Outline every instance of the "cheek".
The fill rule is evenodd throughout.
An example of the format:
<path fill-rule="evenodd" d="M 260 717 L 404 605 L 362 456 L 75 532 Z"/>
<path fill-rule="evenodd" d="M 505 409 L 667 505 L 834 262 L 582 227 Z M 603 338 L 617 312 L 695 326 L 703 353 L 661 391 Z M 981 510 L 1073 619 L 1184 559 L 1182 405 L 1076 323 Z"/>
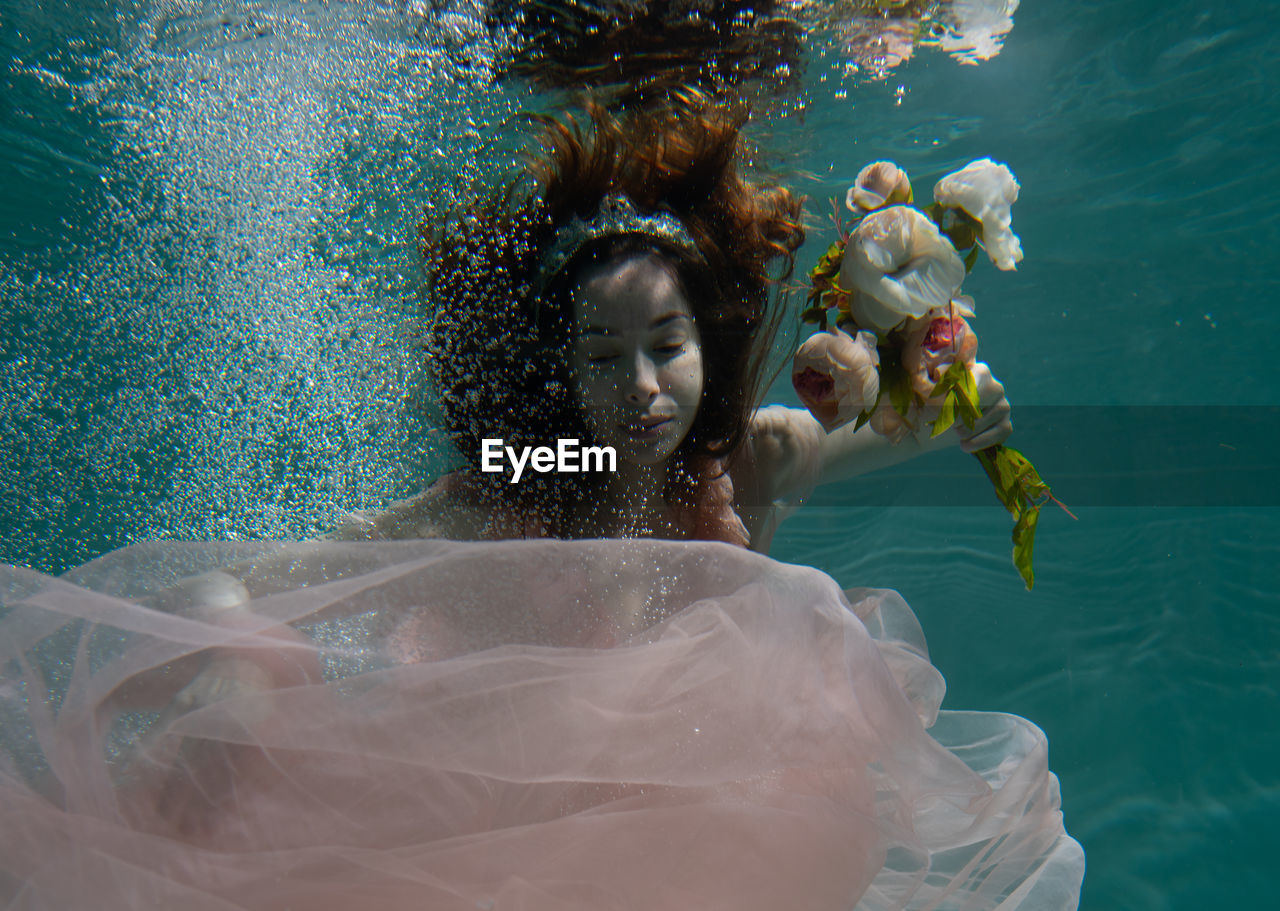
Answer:
<path fill-rule="evenodd" d="M 703 360 L 700 353 L 691 356 L 678 365 L 673 387 L 681 404 L 687 407 L 696 407 L 700 402 L 705 383 L 705 370 Z"/>

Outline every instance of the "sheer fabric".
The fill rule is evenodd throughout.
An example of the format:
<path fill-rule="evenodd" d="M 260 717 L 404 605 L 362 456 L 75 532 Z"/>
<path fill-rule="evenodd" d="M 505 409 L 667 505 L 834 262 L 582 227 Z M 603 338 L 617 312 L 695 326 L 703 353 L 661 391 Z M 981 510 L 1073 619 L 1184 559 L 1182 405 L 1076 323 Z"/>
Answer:
<path fill-rule="evenodd" d="M 1026 720 L 1003 714 L 938 712 L 944 688 L 909 609 L 893 591 L 841 591 L 830 577 L 723 544 L 646 541 L 417 542 L 295 545 L 161 544 L 129 547 L 55 579 L 14 567 L 0 569 L 0 817 L 0 904 L 12 909 L 312 909 L 603 911 L 1075 907 L 1084 864 L 1080 847 L 1065 834 L 1044 735 Z M 244 678 L 192 702 L 198 671 L 238 667 Z"/>

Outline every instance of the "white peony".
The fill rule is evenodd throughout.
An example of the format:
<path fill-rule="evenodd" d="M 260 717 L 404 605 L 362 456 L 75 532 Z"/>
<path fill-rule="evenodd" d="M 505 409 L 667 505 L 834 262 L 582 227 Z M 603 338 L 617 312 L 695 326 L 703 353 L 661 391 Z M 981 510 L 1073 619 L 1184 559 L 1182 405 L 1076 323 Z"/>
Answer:
<path fill-rule="evenodd" d="M 852 291 L 849 313 L 860 328 L 886 332 L 908 318 L 922 317 L 932 309 L 947 306 L 957 294 L 965 276 L 964 264 L 951 244 L 921 211 L 900 205 L 874 211 L 861 221 L 850 238 L 838 278 L 839 287 Z"/>
<path fill-rule="evenodd" d="M 890 205 L 912 202 L 912 191 L 907 172 L 890 161 L 878 161 L 864 167 L 859 173 L 846 195 L 846 205 L 849 210 L 860 216 L 877 209 Z"/>
<path fill-rule="evenodd" d="M 934 188 L 934 200 L 943 206 L 962 209 L 981 223 L 982 241 L 992 262 L 1003 271 L 1014 270 L 1023 257 L 1020 240 L 1011 230 L 1011 206 L 1017 199 L 1020 187 L 1009 168 L 990 159 L 983 159 L 969 163 L 962 169 L 942 178 Z"/>

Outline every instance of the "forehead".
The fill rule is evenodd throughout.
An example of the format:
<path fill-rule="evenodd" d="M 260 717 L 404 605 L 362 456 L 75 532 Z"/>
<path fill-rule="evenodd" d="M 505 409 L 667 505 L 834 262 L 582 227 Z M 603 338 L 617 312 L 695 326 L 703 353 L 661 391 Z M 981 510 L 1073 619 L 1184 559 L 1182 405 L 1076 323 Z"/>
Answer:
<path fill-rule="evenodd" d="M 584 270 L 578 281 L 574 296 L 575 321 L 579 328 L 593 327 L 619 332 L 647 329 L 655 322 L 675 314 L 693 319 L 690 303 L 675 276 L 674 267 L 656 253 L 644 252 L 593 265 Z"/>

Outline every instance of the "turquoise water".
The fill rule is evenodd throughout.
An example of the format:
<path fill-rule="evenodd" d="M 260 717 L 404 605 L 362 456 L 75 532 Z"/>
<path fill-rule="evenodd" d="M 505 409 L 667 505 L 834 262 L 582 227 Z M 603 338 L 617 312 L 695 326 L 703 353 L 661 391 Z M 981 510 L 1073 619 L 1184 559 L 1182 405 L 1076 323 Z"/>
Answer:
<path fill-rule="evenodd" d="M 782 529 L 774 556 L 819 566 L 846 584 L 897 587 L 919 613 L 954 706 L 1006 710 L 1030 717 L 1048 731 L 1069 829 L 1089 852 L 1083 907 L 1097 910 L 1269 907 L 1280 797 L 1280 612 L 1272 339 L 1276 331 L 1280 127 L 1280 16 L 1272 3 L 1023 2 L 1001 55 L 974 68 L 925 51 L 874 83 L 843 78 L 838 49 L 815 55 L 807 75 L 808 105 L 768 129 L 778 162 L 813 199 L 814 224 L 863 162 L 888 156 L 907 168 L 926 192 L 931 178 L 986 154 L 1010 163 L 1024 186 L 1014 220 L 1028 257 L 1014 275 L 979 266 L 965 288 L 977 298 L 982 351 L 1015 402 L 1015 437 L 1080 519 L 1045 513 L 1039 535 L 1036 591 L 1027 594 L 1008 563 L 1008 517 L 986 502 L 978 466 L 955 452 L 928 458 L 893 479 L 822 491 Z M 338 512 L 412 492 L 449 460 L 427 417 L 404 403 L 417 387 L 415 228 L 424 207 L 509 155 L 492 126 L 538 100 L 488 88 L 473 76 L 487 49 L 456 21 L 447 34 L 411 4 L 2 3 L 0 17 L 0 481 L 0 558 L 55 571 L 137 539 L 305 535 L 325 527 Z"/>

